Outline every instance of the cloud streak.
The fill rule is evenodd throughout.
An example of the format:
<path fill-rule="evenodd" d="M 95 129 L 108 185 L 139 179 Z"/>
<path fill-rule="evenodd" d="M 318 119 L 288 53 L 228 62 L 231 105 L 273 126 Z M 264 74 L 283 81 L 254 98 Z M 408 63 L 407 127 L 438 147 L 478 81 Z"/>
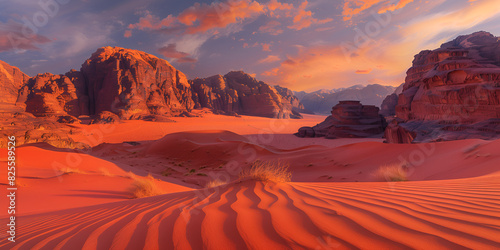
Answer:
<path fill-rule="evenodd" d="M 0 22 L 0 52 L 15 50 L 39 50 L 39 45 L 51 42 L 51 40 L 44 36 L 36 34 L 35 32 L 28 27 L 20 23 L 10 20 L 6 23 Z"/>

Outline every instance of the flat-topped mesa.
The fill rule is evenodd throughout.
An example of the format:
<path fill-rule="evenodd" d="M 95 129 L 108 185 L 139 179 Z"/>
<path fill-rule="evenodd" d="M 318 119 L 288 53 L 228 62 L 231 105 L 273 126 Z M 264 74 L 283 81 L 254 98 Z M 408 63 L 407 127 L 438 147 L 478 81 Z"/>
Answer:
<path fill-rule="evenodd" d="M 296 135 L 300 137 L 325 137 L 329 139 L 344 138 L 360 138 L 381 136 L 385 128 L 385 120 L 379 113 L 379 108 L 372 105 L 363 105 L 358 101 L 340 101 L 337 105 L 332 108 L 331 116 L 327 117 L 325 121 L 313 127 L 302 127 Z"/>
<path fill-rule="evenodd" d="M 228 113 L 235 113 L 245 115 L 257 116 L 273 118 L 300 118 L 292 112 L 293 104 L 288 100 L 282 97 L 275 88 L 241 71 L 233 71 L 223 76 L 217 75 L 206 78 L 198 78 L 191 81 L 193 92 L 193 99 L 196 104 L 196 108 L 206 107 Z"/>
<path fill-rule="evenodd" d="M 191 96 L 190 86 L 185 75 L 170 65 L 167 61 L 141 51 L 116 47 L 104 47 L 99 49 L 82 65 L 81 72 L 84 75 L 89 97 L 89 109 L 91 116 L 104 111 L 110 111 L 117 114 L 123 119 L 137 118 L 152 114 L 167 114 L 178 113 L 191 110 L 194 106 Z"/>
<path fill-rule="evenodd" d="M 476 138 L 489 139 L 499 137 L 500 129 L 496 126 L 490 127 L 496 122 L 479 125 L 486 121 L 492 119 L 500 119 L 500 42 L 498 38 L 487 32 L 477 32 L 466 36 L 461 36 L 433 51 L 423 51 L 416 55 L 412 66 L 408 71 L 403 91 L 398 97 L 398 104 L 395 109 L 398 121 L 388 127 L 386 135 L 388 141 L 404 143 L 396 138 L 408 138 L 403 142 L 422 142 L 441 140 L 451 140 L 463 138 Z M 415 136 L 409 141 L 410 136 L 395 135 L 403 131 L 409 131 Z M 491 133 L 477 133 L 478 128 L 485 129 L 493 129 Z M 432 127 L 432 133 L 428 132 L 431 124 L 439 124 Z M 466 123 L 468 128 L 457 128 Z M 449 124 L 455 124 L 452 129 Z"/>

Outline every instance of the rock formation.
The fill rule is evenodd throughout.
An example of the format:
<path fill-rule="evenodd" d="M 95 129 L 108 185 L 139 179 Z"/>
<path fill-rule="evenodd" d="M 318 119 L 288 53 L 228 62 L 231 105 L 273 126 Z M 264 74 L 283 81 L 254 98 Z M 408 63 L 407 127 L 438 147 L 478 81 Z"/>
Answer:
<path fill-rule="evenodd" d="M 55 117 L 68 115 L 76 117 L 82 114 L 82 110 L 79 99 L 80 94 L 78 92 L 70 78 L 63 75 L 55 75 L 48 73 L 41 74 L 29 79 L 27 83 L 19 91 L 18 103 L 24 103 L 26 111 L 38 117 L 51 116 Z"/>
<path fill-rule="evenodd" d="M 218 114 L 236 115 L 241 114 L 277 118 L 302 118 L 298 111 L 304 108 L 290 90 L 283 88 L 277 89 L 242 72 L 231 72 L 223 76 L 217 76 L 189 81 L 184 74 L 173 67 L 167 61 L 140 51 L 115 47 L 104 47 L 97 50 L 82 66 L 80 71 L 72 70 L 63 75 L 57 75 L 46 73 L 30 78 L 18 69 L 0 61 L 0 119 L 0 127 L 4 135 L 15 135 L 18 139 L 18 145 L 34 142 L 47 142 L 54 146 L 75 148 L 87 146 L 74 143 L 67 134 L 73 129 L 65 124 L 81 123 L 80 118 L 90 118 L 92 123 L 114 123 L 124 119 L 137 119 L 161 122 L 174 122 L 167 117 L 176 116 L 198 116 L 202 113 L 193 111 L 194 107 Z M 0 142 L 0 147 L 6 147 L 3 138 Z"/>
<path fill-rule="evenodd" d="M 117 114 L 123 119 L 129 119 L 135 115 L 164 114 L 168 113 L 173 114 L 192 109 L 194 105 L 189 83 L 185 75 L 177 70 L 166 61 L 144 52 L 116 47 L 104 47 L 97 50 L 82 66 L 81 71 L 85 79 L 88 91 L 89 101 L 89 110 L 91 115 L 97 114 L 103 111 L 110 111 Z"/>
<path fill-rule="evenodd" d="M 313 127 L 303 127 L 295 134 L 300 137 L 325 137 L 329 139 L 344 138 L 359 138 L 381 136 L 385 128 L 385 119 L 379 115 L 379 108 L 372 105 L 363 105 L 358 101 L 340 101 L 340 103 L 333 107 L 331 112 L 331 116 L 327 117 L 325 121 Z"/>
<path fill-rule="evenodd" d="M 438 49 L 431 51 L 423 51 L 416 55 L 412 67 L 408 70 L 402 93 L 398 96 L 398 103 L 395 110 L 397 120 L 386 131 L 387 141 L 397 143 L 438 141 L 470 138 L 491 139 L 500 137 L 500 42 L 498 38 L 487 32 L 477 32 L 466 36 L 461 36 L 450 42 L 444 44 Z"/>
<path fill-rule="evenodd" d="M 94 117 L 90 123 L 91 124 L 111 124 L 120 123 L 121 121 L 121 119 L 115 114 L 111 112 L 107 111 L 102 111 Z"/>
<path fill-rule="evenodd" d="M 380 114 L 387 118 L 388 117 L 395 116 L 395 113 L 396 107 L 398 103 L 398 95 L 402 93 L 404 83 L 403 83 L 391 94 L 386 97 L 383 101 L 380 107 L 381 108 L 380 113 Z"/>
<path fill-rule="evenodd" d="M 29 78 L 27 75 L 22 72 L 16 67 L 11 66 L 3 61 L 0 61 L 0 112 L 20 112 L 24 111 L 24 106 L 16 106 L 18 95 L 18 91 L 20 87 L 26 83 Z"/>
<path fill-rule="evenodd" d="M 220 110 L 227 113 L 235 113 L 243 115 L 260 116 L 274 118 L 300 118 L 298 114 L 293 114 L 292 109 L 293 105 L 290 100 L 283 98 L 275 88 L 261 81 L 259 81 L 247 74 L 241 71 L 233 71 L 223 76 L 218 75 L 202 79 L 198 78 L 191 81 L 193 92 L 193 99 L 196 104 L 195 108 L 208 108 L 216 110 Z"/>

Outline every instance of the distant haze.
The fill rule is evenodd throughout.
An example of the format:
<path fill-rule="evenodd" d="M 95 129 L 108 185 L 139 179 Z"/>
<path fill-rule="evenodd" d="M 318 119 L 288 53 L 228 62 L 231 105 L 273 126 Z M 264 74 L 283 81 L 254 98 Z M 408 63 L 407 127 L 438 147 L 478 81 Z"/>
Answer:
<path fill-rule="evenodd" d="M 396 91 L 396 87 L 390 86 L 384 86 L 375 84 L 366 86 L 360 85 L 355 85 L 348 88 L 344 88 L 328 90 L 319 90 L 311 93 L 301 92 L 295 92 L 295 94 L 303 104 L 305 109 L 320 114 L 329 114 L 333 106 L 344 100 L 355 100 L 360 101 L 364 105 L 373 105 L 380 107 L 385 98 Z"/>

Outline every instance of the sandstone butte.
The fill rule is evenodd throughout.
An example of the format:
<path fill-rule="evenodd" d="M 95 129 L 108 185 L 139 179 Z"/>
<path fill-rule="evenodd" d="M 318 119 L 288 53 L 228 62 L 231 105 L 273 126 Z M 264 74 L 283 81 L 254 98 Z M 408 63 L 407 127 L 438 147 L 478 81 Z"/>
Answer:
<path fill-rule="evenodd" d="M 452 41 L 446 43 L 436 50 L 425 50 L 416 55 L 413 61 L 413 66 L 408 70 L 402 93 L 398 95 L 397 104 L 392 107 L 395 116 L 385 131 L 385 137 L 389 143 L 399 143 L 426 142 L 474 138 L 483 139 L 495 139 L 500 137 L 500 39 L 487 32 L 477 32 L 472 34 L 458 37 Z M 394 103 L 394 100 L 388 100 L 385 104 Z M 393 99 L 395 97 L 391 96 L 387 98 Z"/>
<path fill-rule="evenodd" d="M 301 127 L 296 135 L 300 137 L 324 137 L 328 139 L 347 138 L 361 138 L 381 136 L 384 131 L 385 125 L 385 119 L 379 113 L 379 108 L 371 105 L 363 105 L 358 101 L 340 101 L 337 105 L 332 108 L 331 115 L 327 117 L 325 121 L 313 127 Z"/>

